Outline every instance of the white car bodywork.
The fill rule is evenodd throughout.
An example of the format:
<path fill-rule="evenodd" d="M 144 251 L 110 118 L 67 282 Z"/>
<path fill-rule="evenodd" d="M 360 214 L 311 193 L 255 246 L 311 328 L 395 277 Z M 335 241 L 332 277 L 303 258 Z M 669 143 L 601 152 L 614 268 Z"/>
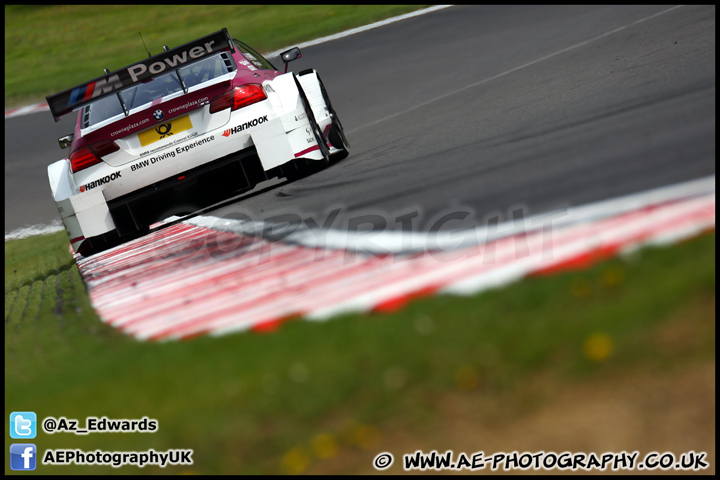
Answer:
<path fill-rule="evenodd" d="M 229 109 L 211 114 L 209 101 L 187 112 L 192 127 L 144 147 L 140 143 L 139 132 L 115 141 L 121 148 L 116 152 L 103 157 L 104 161 L 73 174 L 68 157 L 48 166 L 48 173 L 52 194 L 74 250 L 86 239 L 113 231 L 116 227 L 107 202 L 160 182 L 180 175 L 184 172 L 253 146 L 265 172 L 298 158 L 321 162 L 326 161 L 327 149 L 320 148 L 304 106 L 297 83 L 303 90 L 330 154 L 342 151 L 327 141 L 333 118 L 325 100 L 317 73 L 313 70 L 298 76 L 293 73 L 287 73 L 261 83 L 268 99 L 233 111 Z M 108 124 L 112 119 L 80 131 L 84 135 Z"/>

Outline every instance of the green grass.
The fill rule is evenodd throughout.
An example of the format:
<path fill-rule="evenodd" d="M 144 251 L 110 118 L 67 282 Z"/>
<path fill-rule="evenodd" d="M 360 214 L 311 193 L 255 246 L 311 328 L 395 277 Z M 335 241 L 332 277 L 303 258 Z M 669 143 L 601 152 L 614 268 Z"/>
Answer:
<path fill-rule="evenodd" d="M 148 49 L 155 54 L 161 52 L 163 44 L 173 47 L 226 27 L 232 35 L 247 43 L 260 52 L 268 52 L 412 11 L 423 7 L 407 5 L 311 5 L 307 6 L 191 5 L 112 6 L 98 5 L 18 5 L 5 7 L 5 107 L 14 106 L 43 98 L 100 76 L 104 67 L 114 71 L 147 56 L 138 32 L 142 34 Z"/>
<path fill-rule="evenodd" d="M 193 467 L 152 467 L 38 466 L 37 473 L 89 474 L 94 473 L 301 473 L 311 462 L 322 462 L 312 455 L 314 438 L 334 439 L 343 449 L 373 449 L 373 440 L 400 424 L 409 431 L 422 431 L 438 413 L 438 398 L 449 392 L 501 399 L 510 415 L 532 410 L 543 399 L 527 388 L 537 376 L 551 376 L 563 384 L 622 373 L 638 365 L 655 373 L 680 368 L 688 361 L 714 361 L 715 234 L 710 234 L 671 248 L 646 249 L 627 258 L 616 258 L 585 271 L 530 278 L 508 287 L 469 297 L 442 296 L 418 300 L 396 314 L 347 315 L 327 322 L 290 321 L 272 334 L 245 333 L 216 338 L 202 337 L 183 342 L 141 343 L 101 323 L 92 310 L 79 274 L 67 251 L 65 233 L 5 243 L 6 306 L 5 353 L 6 422 L 11 411 L 34 410 L 40 419 L 50 416 L 84 420 L 88 416 L 139 418 L 146 415 L 159 421 L 159 431 L 152 434 L 39 435 L 35 442 L 41 452 L 52 447 L 132 451 L 193 448 Z M 678 321 L 690 333 L 667 348 L 659 333 Z"/>

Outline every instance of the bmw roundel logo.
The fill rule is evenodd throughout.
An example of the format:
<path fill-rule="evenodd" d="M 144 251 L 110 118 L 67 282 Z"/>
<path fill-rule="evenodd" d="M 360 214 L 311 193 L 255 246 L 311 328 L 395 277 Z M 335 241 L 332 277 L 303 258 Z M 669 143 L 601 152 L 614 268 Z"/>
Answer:
<path fill-rule="evenodd" d="M 153 114 L 154 119 L 159 121 L 160 120 L 164 117 L 162 110 L 158 109 Z"/>

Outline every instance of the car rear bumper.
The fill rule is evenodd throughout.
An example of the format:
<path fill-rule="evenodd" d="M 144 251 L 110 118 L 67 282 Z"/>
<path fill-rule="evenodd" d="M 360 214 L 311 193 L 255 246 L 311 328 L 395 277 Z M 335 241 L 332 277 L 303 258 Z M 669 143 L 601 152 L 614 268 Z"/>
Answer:
<path fill-rule="evenodd" d="M 110 200 L 107 204 L 119 236 L 131 235 L 136 232 L 145 230 L 152 224 L 173 215 L 188 214 L 232 197 L 253 188 L 258 181 L 258 173 L 262 171 L 255 147 L 251 147 L 155 183 L 126 195 Z"/>

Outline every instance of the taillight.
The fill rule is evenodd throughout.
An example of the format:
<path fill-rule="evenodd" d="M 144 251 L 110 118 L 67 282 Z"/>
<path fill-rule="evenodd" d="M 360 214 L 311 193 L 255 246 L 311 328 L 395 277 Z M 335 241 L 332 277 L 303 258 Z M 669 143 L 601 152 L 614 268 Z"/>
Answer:
<path fill-rule="evenodd" d="M 232 89 L 220 95 L 211 101 L 209 113 L 215 113 L 228 108 L 235 110 L 266 99 L 267 95 L 261 85 L 255 84 L 247 84 Z"/>
<path fill-rule="evenodd" d="M 119 150 L 119 146 L 113 141 L 108 140 L 93 144 L 89 146 L 82 147 L 74 151 L 69 157 L 73 173 L 77 173 L 77 172 L 94 165 L 100 163 L 103 156 L 113 153 Z"/>

